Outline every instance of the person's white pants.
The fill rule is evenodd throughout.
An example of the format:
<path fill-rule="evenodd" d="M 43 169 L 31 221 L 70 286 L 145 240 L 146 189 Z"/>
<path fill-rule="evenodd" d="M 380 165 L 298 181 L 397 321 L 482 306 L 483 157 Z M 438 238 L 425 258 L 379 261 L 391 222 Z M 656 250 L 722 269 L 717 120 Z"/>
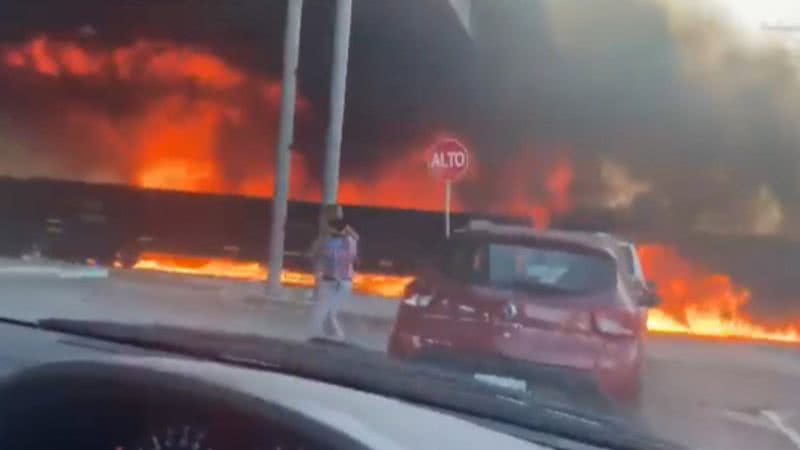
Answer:
<path fill-rule="evenodd" d="M 349 281 L 340 281 L 318 280 L 314 292 L 313 304 L 309 326 L 309 333 L 311 338 L 320 337 L 333 337 L 339 339 L 344 339 L 345 335 L 339 322 L 338 317 L 338 312 L 343 303 L 349 299 L 352 291 L 352 283 Z"/>

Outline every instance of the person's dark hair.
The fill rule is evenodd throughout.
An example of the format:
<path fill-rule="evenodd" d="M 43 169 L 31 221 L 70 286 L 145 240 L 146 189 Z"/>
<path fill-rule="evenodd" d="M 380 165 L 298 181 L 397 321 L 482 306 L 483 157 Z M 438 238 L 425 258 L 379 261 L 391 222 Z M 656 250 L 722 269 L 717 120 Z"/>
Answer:
<path fill-rule="evenodd" d="M 331 228 L 337 232 L 343 232 L 347 226 L 346 222 L 342 219 L 338 218 L 330 219 L 328 223 Z"/>

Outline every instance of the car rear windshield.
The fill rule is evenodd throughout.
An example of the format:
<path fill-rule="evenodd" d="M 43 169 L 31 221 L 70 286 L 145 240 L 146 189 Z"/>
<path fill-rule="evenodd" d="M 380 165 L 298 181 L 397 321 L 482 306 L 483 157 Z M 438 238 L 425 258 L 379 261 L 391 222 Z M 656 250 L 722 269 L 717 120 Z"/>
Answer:
<path fill-rule="evenodd" d="M 517 289 L 538 293 L 586 294 L 611 290 L 615 287 L 617 278 L 616 265 L 612 257 L 570 248 L 563 248 L 550 245 L 526 245 L 507 243 L 470 243 L 457 246 L 454 250 L 449 270 L 451 275 L 465 282 Z"/>

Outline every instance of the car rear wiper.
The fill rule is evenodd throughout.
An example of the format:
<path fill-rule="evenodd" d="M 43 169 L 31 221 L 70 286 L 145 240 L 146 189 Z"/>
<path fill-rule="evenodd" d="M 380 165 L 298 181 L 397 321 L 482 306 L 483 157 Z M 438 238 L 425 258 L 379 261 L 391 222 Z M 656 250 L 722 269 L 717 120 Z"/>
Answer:
<path fill-rule="evenodd" d="M 559 436 L 564 438 L 612 449 L 653 450 L 682 448 L 656 438 L 622 418 L 597 414 L 563 405 L 539 401 L 534 395 L 496 388 L 457 372 L 390 359 L 381 353 L 347 345 L 309 344 L 259 336 L 202 331 L 161 325 L 134 325 L 95 321 L 48 319 L 33 324 L 38 328 L 202 359 L 281 373 L 324 382 L 402 400 L 436 409 Z"/>
<path fill-rule="evenodd" d="M 509 283 L 508 284 L 510 288 L 537 294 L 572 294 L 575 292 L 561 287 L 546 283 L 539 282 L 532 280 L 516 280 Z"/>

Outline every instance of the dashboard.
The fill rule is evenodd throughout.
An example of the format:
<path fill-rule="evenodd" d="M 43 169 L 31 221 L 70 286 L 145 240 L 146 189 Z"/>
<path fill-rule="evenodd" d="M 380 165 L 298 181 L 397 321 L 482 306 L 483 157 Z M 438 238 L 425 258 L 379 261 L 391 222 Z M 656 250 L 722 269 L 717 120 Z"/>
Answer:
<path fill-rule="evenodd" d="M 367 449 L 364 445 L 346 435 L 290 409 L 227 389 L 173 374 L 156 373 L 145 369 L 94 363 L 77 362 L 47 365 L 11 378 L 10 382 L 0 389 L 0 440 L 5 448 L 36 450 L 54 449 L 97 450 L 160 450 L 164 449 L 201 450 L 262 450 Z"/>
<path fill-rule="evenodd" d="M 205 361 L 58 333 L 0 324 L 0 339 L 13 344 L 0 347 L 0 448 L 34 450 L 164 450 L 168 449 L 217 450 L 312 450 L 316 449 L 435 450 L 454 448 L 465 450 L 492 448 L 537 450 L 544 447 L 439 411 L 370 393 L 289 375 Z"/>

